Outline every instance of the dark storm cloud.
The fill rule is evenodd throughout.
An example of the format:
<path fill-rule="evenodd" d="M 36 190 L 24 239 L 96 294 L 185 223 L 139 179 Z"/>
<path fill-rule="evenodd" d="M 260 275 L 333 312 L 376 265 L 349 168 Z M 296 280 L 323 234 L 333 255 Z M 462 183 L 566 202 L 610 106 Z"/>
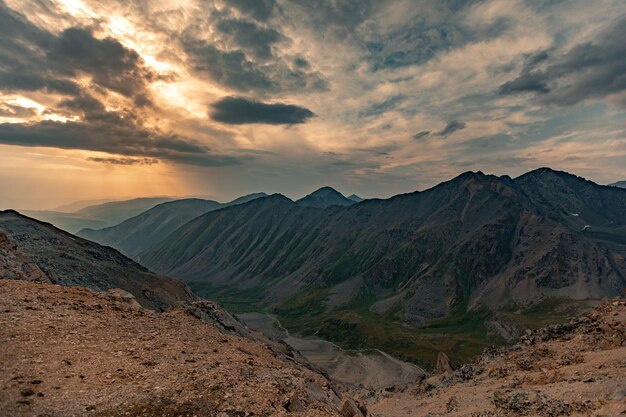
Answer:
<path fill-rule="evenodd" d="M 289 125 L 304 123 L 309 119 L 314 116 L 314 113 L 307 109 L 299 106 L 280 103 L 269 104 L 240 97 L 227 97 L 220 100 L 212 105 L 211 117 L 217 121 L 228 124 L 249 124 L 256 123 L 276 125 L 284 124 Z"/>
<path fill-rule="evenodd" d="M 265 91 L 269 91 L 277 89 L 276 83 L 267 76 L 261 69 L 256 66 L 254 62 L 248 60 L 244 52 L 239 50 L 233 51 L 222 51 L 212 44 L 202 41 L 187 40 L 184 45 L 185 51 L 188 55 L 195 70 L 205 73 L 212 79 L 220 84 L 234 88 L 241 91 L 260 90 Z"/>
<path fill-rule="evenodd" d="M 478 34 L 468 29 L 464 21 L 464 10 L 480 0 L 456 0 L 454 1 L 421 1 L 415 2 L 415 9 L 419 9 L 422 13 L 416 13 L 404 24 L 396 26 L 391 30 L 382 32 L 369 28 L 367 23 L 370 19 L 365 19 L 362 29 L 358 32 L 362 38 L 361 42 L 365 47 L 365 58 L 371 65 L 373 72 L 407 66 L 423 64 L 439 54 L 467 44 L 478 39 Z M 505 29 L 503 24 L 485 29 L 481 36 L 488 38 L 495 37 Z M 380 3 L 370 8 L 369 13 L 375 13 Z M 409 8 L 406 13 L 414 13 Z"/>
<path fill-rule="evenodd" d="M 232 5 L 244 12 L 242 17 L 230 9 L 214 10 L 210 13 L 210 28 L 205 27 L 203 22 L 185 29 L 180 39 L 183 50 L 191 67 L 198 75 L 206 77 L 223 86 L 239 92 L 263 96 L 272 93 L 324 91 L 328 90 L 328 83 L 322 74 L 314 68 L 306 58 L 300 55 L 289 55 L 283 47 L 293 41 L 283 33 L 283 27 L 272 20 L 268 21 L 251 20 L 252 14 L 259 17 L 257 12 L 274 3 L 236 2 Z M 204 34 L 209 29 L 214 35 L 212 40 L 206 40 Z"/>
<path fill-rule="evenodd" d="M 0 45 L 0 89 L 12 91 L 18 90 L 31 91 L 44 90 L 69 95 L 77 95 L 81 93 L 81 88 L 73 79 L 80 74 L 88 74 L 96 86 L 115 91 L 128 97 L 137 96 L 140 101 L 146 102 L 145 83 L 157 76 L 146 67 L 136 52 L 125 47 L 116 40 L 111 38 L 97 39 L 89 29 L 72 27 L 65 30 L 58 36 L 39 28 L 0 1 L 0 26 L 2 30 L 3 39 Z"/>
<path fill-rule="evenodd" d="M 128 49 L 115 39 L 111 38 L 96 39 L 90 30 L 82 28 L 70 28 L 63 31 L 58 38 L 54 38 L 46 54 L 48 64 L 56 71 L 64 75 L 73 77 L 82 72 L 89 74 L 93 77 L 93 82 L 127 96 L 131 96 L 143 90 L 146 82 L 154 78 L 155 74 L 146 68 L 138 54 L 133 50 Z"/>
<path fill-rule="evenodd" d="M 101 163 L 113 165 L 122 165 L 126 166 L 137 165 L 151 165 L 159 163 L 159 160 L 155 158 L 110 158 L 92 157 L 87 158 L 88 161 Z"/>
<path fill-rule="evenodd" d="M 402 95 L 396 95 L 385 100 L 381 102 L 375 103 L 366 108 L 359 112 L 359 117 L 366 117 L 377 116 L 387 112 L 393 110 L 401 103 L 406 100 L 406 96 Z"/>
<path fill-rule="evenodd" d="M 442 136 L 447 136 L 455 132 L 463 129 L 466 128 L 466 124 L 464 122 L 453 120 L 446 125 L 444 129 L 437 133 L 437 135 Z"/>
<path fill-rule="evenodd" d="M 145 127 L 136 110 L 152 102 L 146 84 L 160 76 L 145 66 L 139 54 L 111 37 L 97 39 L 90 29 L 75 27 L 65 29 L 57 35 L 39 28 L 9 8 L 0 0 L 0 25 L 4 39 L 0 43 L 0 89 L 4 91 L 45 91 L 63 94 L 67 97 L 52 108 L 46 109 L 44 113 L 80 117 L 79 121 L 60 122 L 47 120 L 34 123 L 0 124 L 0 143 L 22 146 L 37 146 L 98 151 L 121 155 L 121 158 L 105 158 L 98 162 L 120 164 L 146 163 L 156 159 L 201 166 L 222 166 L 236 164 L 251 157 L 237 157 L 216 154 L 209 148 L 193 140 L 174 134 Z M 108 111 L 103 103 L 91 95 L 90 90 L 98 91 L 99 95 L 105 96 L 110 92 L 115 92 L 130 99 L 126 107 L 117 111 Z M 4 105 L 0 109 L 6 117 L 29 116 L 22 110 Z M 90 80 L 90 85 L 77 85 L 75 78 L 86 75 Z"/>
<path fill-rule="evenodd" d="M 305 66 L 291 65 L 281 57 L 273 56 L 268 61 L 256 62 L 241 49 L 227 50 L 219 48 L 213 44 L 205 41 L 186 37 L 183 41 L 183 47 L 194 70 L 207 76 L 215 82 L 238 91 L 261 93 L 295 91 L 323 91 L 328 89 L 327 82 L 320 73 Z"/>
<path fill-rule="evenodd" d="M 318 72 L 309 70 L 309 68 L 295 65 L 290 65 L 283 59 L 275 56 L 268 62 L 258 63 L 252 60 L 242 49 L 226 50 L 219 48 L 213 44 L 205 41 L 186 37 L 183 41 L 183 47 L 194 70 L 227 87 L 243 92 L 255 92 L 260 93 L 294 91 L 323 91 L 327 89 L 327 82 Z"/>
<path fill-rule="evenodd" d="M 549 58 L 549 51 L 541 51 L 528 57 L 525 62 L 521 74 L 515 79 L 502 84 L 499 88 L 499 93 L 505 95 L 526 92 L 534 92 L 540 94 L 548 93 L 550 89 L 544 75 L 538 71 L 534 71 L 537 66 Z"/>
<path fill-rule="evenodd" d="M 8 91 L 34 91 L 43 90 L 68 95 L 79 94 L 81 90 L 80 86 L 71 80 L 56 79 L 48 77 L 44 74 L 38 74 L 29 69 L 25 73 L 9 72 L 0 72 L 0 89 Z"/>
<path fill-rule="evenodd" d="M 429 130 L 425 131 L 421 131 L 413 135 L 413 138 L 416 139 L 421 139 L 430 135 L 431 133 L 431 131 Z"/>
<path fill-rule="evenodd" d="M 104 152 L 133 157 L 147 157 L 194 165 L 209 166 L 223 166 L 239 163 L 241 158 L 213 154 L 208 147 L 178 135 L 145 128 L 138 124 L 132 112 L 122 113 L 101 111 L 93 104 L 93 108 L 85 113 L 85 121 L 77 122 L 69 121 L 65 122 L 45 121 L 34 123 L 0 123 L 0 144 L 23 146 L 41 146 L 68 149 L 79 149 Z"/>
<path fill-rule="evenodd" d="M 516 78 L 501 85 L 499 89 L 499 94 L 532 93 L 539 94 L 539 100 L 545 103 L 561 105 L 572 105 L 587 99 L 598 98 L 603 98 L 610 95 L 626 92 L 626 43 L 623 38 L 626 31 L 626 18 L 622 18 L 602 34 L 597 40 L 575 46 L 565 53 L 561 55 L 545 52 L 539 55 L 539 58 L 526 63 L 520 75 Z M 546 64 L 542 67 L 538 66 L 542 63 Z"/>
<path fill-rule="evenodd" d="M 290 0 L 289 4 L 297 8 L 289 8 L 297 13 L 294 19 L 306 21 L 311 27 L 315 27 L 318 31 L 353 36 L 356 28 L 372 16 L 379 7 L 383 6 L 385 2 L 377 0 L 344 0 L 340 1 L 332 0 Z"/>
<path fill-rule="evenodd" d="M 548 81 L 543 73 L 526 71 L 524 69 L 521 74 L 515 79 L 502 84 L 499 88 L 499 93 L 505 95 L 528 92 L 532 92 L 540 94 L 546 94 L 550 92 L 550 89 L 548 85 Z"/>
<path fill-rule="evenodd" d="M 283 8 L 291 14 L 290 18 L 302 25 L 314 28 L 320 42 L 327 43 L 335 39 L 340 42 L 348 41 L 363 48 L 363 57 L 371 66 L 372 70 L 377 71 L 424 63 L 438 54 L 477 40 L 479 36 L 467 28 L 463 11 L 482 0 L 418 1 L 411 2 L 412 6 L 405 11 L 408 19 L 406 23 L 389 26 L 376 24 L 380 12 L 384 13 L 386 8 L 394 2 L 374 0 L 290 0 Z M 495 37 L 504 30 L 506 24 L 484 29 L 486 37 Z"/>
<path fill-rule="evenodd" d="M 223 19 L 218 22 L 217 27 L 220 32 L 231 37 L 234 43 L 247 51 L 256 58 L 264 60 L 275 58 L 272 51 L 272 46 L 279 42 L 288 39 L 275 29 L 261 27 L 254 22 L 238 19 Z"/>
<path fill-rule="evenodd" d="M 22 106 L 5 103 L 0 103 L 0 117 L 6 117 L 21 118 L 33 116 L 37 113 L 35 111 L 33 108 L 23 107 Z"/>
<path fill-rule="evenodd" d="M 415 23 L 414 27 L 404 27 L 400 30 L 388 34 L 384 37 L 367 43 L 368 54 L 368 60 L 372 62 L 374 71 L 385 69 L 425 63 L 438 53 L 465 44 L 469 40 L 460 30 L 451 26 L 424 28 L 421 23 Z"/>
<path fill-rule="evenodd" d="M 32 91 L 45 89 L 56 92 L 72 94 L 76 93 L 79 89 L 75 83 L 69 80 L 60 79 L 53 74 L 54 68 L 48 68 L 42 57 L 46 55 L 44 50 L 54 41 L 54 35 L 37 27 L 26 20 L 23 16 L 7 7 L 5 3 L 0 0 L 0 26 L 2 33 L 2 40 L 0 44 L 0 89 L 9 91 L 16 90 Z"/>
<path fill-rule="evenodd" d="M 226 4 L 234 7 L 243 13 L 250 16 L 259 21 L 266 21 L 272 14 L 276 6 L 276 0 L 225 0 Z"/>

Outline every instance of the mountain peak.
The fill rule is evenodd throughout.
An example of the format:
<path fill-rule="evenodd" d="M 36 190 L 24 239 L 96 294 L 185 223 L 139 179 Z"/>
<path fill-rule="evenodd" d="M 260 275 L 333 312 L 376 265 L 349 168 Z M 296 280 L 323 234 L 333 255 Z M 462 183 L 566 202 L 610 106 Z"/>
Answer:
<path fill-rule="evenodd" d="M 341 193 L 329 186 L 325 186 L 320 188 L 301 199 L 296 201 L 299 205 L 305 206 L 323 208 L 334 205 L 345 206 L 353 204 L 355 201 L 347 198 Z"/>
<path fill-rule="evenodd" d="M 592 185 L 597 185 L 596 183 L 587 179 L 565 171 L 557 170 L 547 167 L 543 167 L 530 171 L 514 179 L 517 182 L 523 182 L 528 180 L 535 181 L 541 178 L 558 178 L 562 180 L 570 182 L 572 184 L 576 183 Z"/>
<path fill-rule="evenodd" d="M 343 194 L 342 194 L 333 188 L 329 186 L 325 186 L 318 189 L 310 194 L 308 195 L 317 197 L 318 196 L 322 197 L 330 195 L 338 195 L 344 197 Z"/>
<path fill-rule="evenodd" d="M 490 175 L 485 174 L 481 171 L 467 171 L 462 173 L 448 181 L 442 183 L 434 187 L 435 188 L 443 184 L 450 184 L 461 185 L 465 184 L 469 182 L 483 182 L 488 181 L 499 180 L 500 178 L 494 175 L 488 174 Z"/>
<path fill-rule="evenodd" d="M 293 203 L 293 200 L 290 199 L 284 195 L 279 193 L 275 193 L 263 198 L 266 202 L 267 201 L 286 202 Z"/>
<path fill-rule="evenodd" d="M 349 199 L 355 202 L 360 202 L 365 200 L 359 196 L 355 194 L 351 194 L 351 195 L 347 197 Z"/>
<path fill-rule="evenodd" d="M 253 193 L 242 196 L 235 199 L 225 204 L 229 206 L 246 203 L 248 202 L 259 198 L 268 197 L 268 196 L 269 195 L 264 192 L 256 192 L 258 193 Z"/>

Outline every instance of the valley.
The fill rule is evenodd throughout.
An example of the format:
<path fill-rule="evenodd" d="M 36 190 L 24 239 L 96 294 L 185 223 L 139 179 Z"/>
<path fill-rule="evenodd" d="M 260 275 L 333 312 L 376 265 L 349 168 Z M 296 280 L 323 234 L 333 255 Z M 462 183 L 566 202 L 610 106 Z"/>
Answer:
<path fill-rule="evenodd" d="M 325 372 L 333 380 L 351 387 L 360 387 L 368 391 L 377 391 L 391 387 L 398 389 L 404 389 L 416 380 L 424 376 L 425 371 L 416 366 L 396 359 L 381 351 L 375 349 L 355 350 L 344 350 L 332 343 L 316 337 L 298 337 L 290 335 L 275 317 L 262 313 L 243 313 L 235 316 L 249 327 L 262 333 L 273 339 L 283 341 L 301 354 L 311 363 Z"/>

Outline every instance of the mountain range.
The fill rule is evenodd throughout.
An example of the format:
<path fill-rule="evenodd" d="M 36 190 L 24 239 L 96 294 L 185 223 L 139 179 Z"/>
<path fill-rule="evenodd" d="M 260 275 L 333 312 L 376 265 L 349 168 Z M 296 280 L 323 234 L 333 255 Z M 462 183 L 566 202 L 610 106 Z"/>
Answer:
<path fill-rule="evenodd" d="M 394 384 L 376 389 L 340 383 L 286 345 L 254 332 L 213 302 L 196 299 L 183 282 L 154 273 L 109 247 L 102 246 L 11 210 L 0 211 L 0 288 L 7 355 L 0 408 L 11 415 L 81 414 L 83 409 L 99 415 L 139 414 L 162 415 L 201 413 L 207 409 L 236 414 L 369 415 L 404 415 L 408 412 L 458 413 L 463 401 L 474 401 L 471 411 L 503 415 L 565 415 L 582 409 L 617 415 L 622 409 L 623 374 L 618 367 L 624 350 L 624 300 L 612 299 L 585 316 L 566 321 L 581 302 L 618 294 L 625 287 L 624 276 L 626 190 L 598 185 L 566 173 L 542 168 L 514 179 L 469 172 L 426 191 L 341 206 L 309 207 L 276 194 L 202 213 L 142 252 L 150 265 L 166 265 L 180 258 L 180 270 L 172 269 L 202 293 L 214 295 L 239 309 L 272 311 L 290 329 L 337 341 L 347 347 L 378 347 L 416 362 L 436 364 L 434 376 L 419 371 L 401 393 Z M 456 365 L 485 343 L 484 329 L 498 333 L 540 327 L 555 320 L 551 308 L 556 308 L 563 324 L 526 332 L 510 349 L 490 349 L 455 371 Z M 367 372 L 394 361 L 385 352 L 368 356 L 371 350 L 342 353 L 362 360 Z M 328 362 L 328 343 L 315 338 L 297 339 L 320 348 L 311 354 Z M 192 215 L 207 208 L 206 200 L 179 202 Z M 158 229 L 158 217 L 138 217 Z M 580 403 L 579 398 L 591 398 L 601 391 L 600 401 Z M 285 331 L 269 315 L 274 331 Z M 420 299 L 422 310 L 410 309 Z"/>
<path fill-rule="evenodd" d="M 266 193 L 255 193 L 238 198 L 228 203 L 223 204 L 212 200 L 194 199 L 182 199 L 159 204 L 154 207 L 115 226 L 97 230 L 87 228 L 79 231 L 77 235 L 95 242 L 118 249 L 127 256 L 133 258 L 141 251 L 152 244 L 161 240 L 185 223 L 207 212 L 247 202 L 257 198 L 265 197 Z"/>
<path fill-rule="evenodd" d="M 622 188 L 626 188 L 626 180 L 622 180 L 624 181 L 618 181 L 614 183 L 608 185 L 611 186 Z"/>
<path fill-rule="evenodd" d="M 54 225 L 71 233 L 75 233 L 84 228 L 101 228 L 115 225 L 129 218 L 139 214 L 161 203 L 173 200 L 169 197 L 145 197 L 120 201 L 112 201 L 83 207 L 75 211 L 68 212 L 57 210 L 22 210 L 23 214 Z M 63 210 L 71 210 L 75 207 L 81 207 L 80 201 L 78 206 L 72 204 L 59 208 Z"/>
<path fill-rule="evenodd" d="M 417 328 L 457 317 L 470 320 L 467 315 L 513 307 L 522 309 L 549 299 L 595 299 L 620 294 L 626 286 L 626 190 L 599 185 L 568 173 L 542 168 L 513 179 L 470 171 L 425 191 L 399 195 L 386 200 L 375 199 L 344 206 L 312 207 L 277 194 L 199 216 L 138 255 L 137 260 L 156 271 L 183 278 L 200 294 L 220 299 L 236 309 L 269 309 L 294 328 L 300 327 L 355 348 L 371 342 L 357 336 L 375 330 L 377 342 L 389 337 L 388 328 L 407 325 Z M 506 336 L 507 323 L 498 322 L 489 324 Z M 491 316 L 478 320 L 487 326 Z"/>
<path fill-rule="evenodd" d="M 621 294 L 626 285 L 626 189 L 602 186 L 565 172 L 542 168 L 515 178 L 467 172 L 427 190 L 381 199 L 359 200 L 355 195 L 348 198 L 326 186 L 295 202 L 280 194 L 246 196 L 226 204 L 208 200 L 186 199 L 161 203 L 115 226 L 99 230 L 81 230 L 80 236 L 117 249 L 158 274 L 180 277 L 199 295 L 221 301 L 235 312 L 267 311 L 276 315 L 288 330 L 323 337 L 348 348 L 378 348 L 421 364 L 432 364 L 439 349 L 450 353 L 453 360 L 462 361 L 479 352 L 486 345 L 514 339 L 535 320 L 544 324 L 571 308 L 585 308 L 588 301 Z M 34 278 L 44 275 L 54 283 L 53 270 L 60 270 L 67 281 L 93 287 L 116 285 L 142 298 L 141 291 L 118 278 L 128 273 L 132 282 L 158 276 L 113 250 L 68 234 L 40 222 L 29 223 L 16 212 L 4 212 L 15 220 L 5 228 L 8 241 L 18 245 L 16 259 L 25 260 L 19 270 L 31 270 Z M 31 238 L 14 226 L 26 222 Z M 41 241 L 57 245 L 49 253 Z M 179 289 L 176 299 L 186 297 L 185 289 Z M 104 253 L 105 265 L 100 264 L 97 253 Z M 114 272 L 112 264 L 124 267 Z M 41 266 L 54 265 L 40 273 Z"/>

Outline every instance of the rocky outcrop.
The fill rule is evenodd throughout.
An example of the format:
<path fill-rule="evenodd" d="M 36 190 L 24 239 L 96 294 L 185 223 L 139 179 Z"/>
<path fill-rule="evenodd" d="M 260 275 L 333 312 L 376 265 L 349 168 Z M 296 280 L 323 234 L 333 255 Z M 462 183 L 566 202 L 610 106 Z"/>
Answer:
<path fill-rule="evenodd" d="M 446 415 L 461 417 L 488 416 L 614 416 L 626 415 L 626 299 L 615 299 L 599 306 L 587 315 L 575 318 L 566 323 L 546 327 L 523 335 L 519 343 L 509 348 L 489 349 L 473 361 L 452 372 L 437 375 L 425 380 L 403 393 L 392 394 L 369 406 L 373 416 Z"/>
<path fill-rule="evenodd" d="M 438 355 L 436 364 L 435 369 L 435 373 L 445 374 L 449 374 L 453 372 L 453 368 L 450 360 L 448 356 L 443 352 L 439 352 Z"/>
<path fill-rule="evenodd" d="M 20 252 L 15 244 L 12 243 L 6 234 L 0 228 L 0 279 L 23 279 L 31 281 L 50 282 L 49 278 L 41 270 L 28 254 Z"/>
<path fill-rule="evenodd" d="M 342 401 L 340 408 L 340 413 L 342 417 L 364 417 L 367 413 L 366 408 L 352 399 L 348 398 Z"/>

